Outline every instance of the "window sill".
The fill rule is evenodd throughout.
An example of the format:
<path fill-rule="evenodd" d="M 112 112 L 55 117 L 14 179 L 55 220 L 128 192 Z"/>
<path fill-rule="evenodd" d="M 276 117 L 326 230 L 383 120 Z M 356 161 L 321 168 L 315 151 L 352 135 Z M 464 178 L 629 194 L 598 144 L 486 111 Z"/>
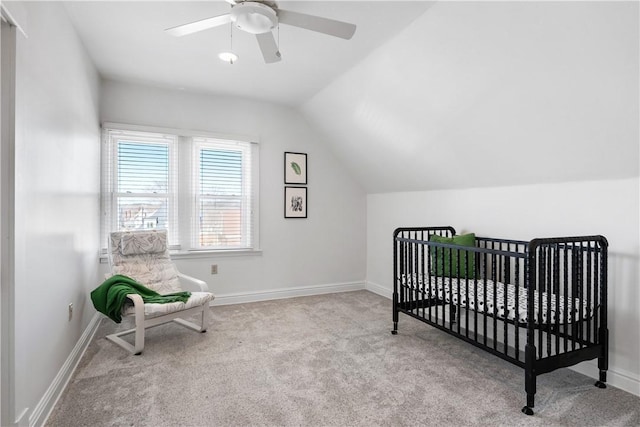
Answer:
<path fill-rule="evenodd" d="M 172 259 L 184 259 L 207 258 L 230 257 L 255 256 L 262 256 L 262 249 L 243 249 L 239 250 L 202 250 L 184 251 L 178 250 L 169 252 Z"/>
<path fill-rule="evenodd" d="M 213 258 L 226 257 L 262 256 L 262 249 L 243 249 L 241 250 L 201 250 L 195 251 L 173 250 L 170 251 L 170 256 L 172 260 L 187 259 Z M 108 259 L 107 255 L 101 255 L 98 261 L 102 264 L 108 264 Z"/>

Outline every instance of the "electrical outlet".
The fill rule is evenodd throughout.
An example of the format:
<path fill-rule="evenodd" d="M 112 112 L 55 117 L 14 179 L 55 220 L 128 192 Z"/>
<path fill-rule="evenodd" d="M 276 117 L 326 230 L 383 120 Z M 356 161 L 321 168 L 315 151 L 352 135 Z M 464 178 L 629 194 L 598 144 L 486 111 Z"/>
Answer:
<path fill-rule="evenodd" d="M 72 320 L 73 312 L 73 303 L 70 303 L 68 306 L 68 320 L 70 321 Z"/>
<path fill-rule="evenodd" d="M 211 265 L 211 274 L 213 275 L 218 274 L 218 266 L 216 264 L 212 264 L 214 265 Z"/>

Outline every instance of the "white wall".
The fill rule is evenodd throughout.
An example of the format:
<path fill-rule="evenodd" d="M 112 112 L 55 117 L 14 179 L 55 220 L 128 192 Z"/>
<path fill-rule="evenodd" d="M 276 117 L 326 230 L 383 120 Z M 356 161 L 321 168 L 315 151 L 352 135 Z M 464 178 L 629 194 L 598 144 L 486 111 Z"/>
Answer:
<path fill-rule="evenodd" d="M 98 109 L 99 79 L 96 71 L 73 30 L 63 7 L 57 3 L 39 3 L 23 2 L 21 7 L 22 26 L 26 29 L 28 38 L 18 34 L 16 68 L 15 241 L 15 416 L 19 417 L 27 409 L 21 422 L 26 422 L 67 359 L 94 314 L 88 294 L 98 279 L 97 253 L 99 222 L 99 126 Z M 74 306 L 74 317 L 68 321 L 68 306 L 72 302 Z"/>
<path fill-rule="evenodd" d="M 538 237 L 603 234 L 609 241 L 609 284 L 610 382 L 614 385 L 640 395 L 640 343 L 638 329 L 640 325 L 640 234 L 639 226 L 640 210 L 640 182 L 637 177 L 629 179 L 457 190 L 372 194 L 368 196 L 367 217 L 367 283 L 372 290 L 390 296 L 393 288 L 393 254 L 392 237 L 395 227 L 452 225 L 458 233 L 473 232 L 480 236 L 528 240 Z"/>
<path fill-rule="evenodd" d="M 369 193 L 479 187 L 634 177 L 638 175 L 638 163 L 640 43 L 638 2 L 486 2 L 453 2 L 436 3 L 404 30 L 307 102 L 303 110 L 309 121 L 332 137 L 327 140 L 338 157 L 348 164 Z"/>
<path fill-rule="evenodd" d="M 365 233 L 366 197 L 364 191 L 326 148 L 326 141 L 312 129 L 298 112 L 287 107 L 241 99 L 199 94 L 105 81 L 102 86 L 101 107 L 102 121 L 206 131 L 227 134 L 257 135 L 260 143 L 260 242 L 263 253 L 257 256 L 217 257 L 177 260 L 178 268 L 183 272 L 205 280 L 220 302 L 231 302 L 242 294 L 251 294 L 253 299 L 264 293 L 275 296 L 273 291 L 283 289 L 293 290 L 323 285 L 364 284 L 365 272 Z M 283 164 L 285 151 L 308 153 L 308 219 L 283 219 L 284 195 Z M 219 275 L 210 275 L 210 266 L 218 263 Z"/>

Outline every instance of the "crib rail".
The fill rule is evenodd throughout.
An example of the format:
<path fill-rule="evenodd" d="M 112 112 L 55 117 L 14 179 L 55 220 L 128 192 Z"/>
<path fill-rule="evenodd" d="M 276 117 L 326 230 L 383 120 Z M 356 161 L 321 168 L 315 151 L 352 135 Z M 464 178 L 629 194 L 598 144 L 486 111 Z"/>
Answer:
<path fill-rule="evenodd" d="M 476 247 L 464 247 L 429 240 L 431 235 L 450 237 L 456 234 L 453 227 L 398 228 L 394 234 L 394 308 L 394 331 L 397 330 L 397 313 L 402 312 L 462 338 L 518 365 L 524 366 L 526 344 L 536 348 L 535 359 L 543 359 L 597 344 L 603 341 L 600 331 L 606 326 L 606 241 L 602 236 L 538 239 L 529 242 L 516 240 L 476 237 Z"/>
<path fill-rule="evenodd" d="M 545 329 L 539 328 L 536 337 L 528 336 L 527 342 L 530 346 L 537 342 L 537 359 L 541 359 L 544 354 L 552 355 L 566 353 L 587 347 L 606 343 L 607 317 L 607 260 L 608 242 L 603 236 L 574 237 L 535 239 L 529 243 L 529 258 L 528 285 L 538 292 L 529 294 L 528 303 L 529 317 L 528 330 L 532 331 L 535 326 L 531 323 L 537 305 L 539 313 L 549 317 L 553 306 L 564 315 L 552 332 L 543 336 Z M 546 313 L 541 313 L 542 307 L 541 300 L 544 294 L 549 295 L 552 303 L 546 305 Z M 572 311 L 575 315 L 571 322 L 566 318 Z"/>

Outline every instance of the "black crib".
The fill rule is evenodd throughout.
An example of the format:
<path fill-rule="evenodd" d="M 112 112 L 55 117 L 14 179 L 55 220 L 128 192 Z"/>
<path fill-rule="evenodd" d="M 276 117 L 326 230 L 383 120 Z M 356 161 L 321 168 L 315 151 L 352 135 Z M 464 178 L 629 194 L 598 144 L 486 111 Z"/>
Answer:
<path fill-rule="evenodd" d="M 522 412 L 532 416 L 537 376 L 587 360 L 598 358 L 599 378 L 595 386 L 605 388 L 608 359 L 607 302 L 607 240 L 602 236 L 591 236 L 535 239 L 528 242 L 475 236 L 475 247 L 441 242 L 456 235 L 453 227 L 444 227 L 398 228 L 394 233 L 394 257 L 393 334 L 397 334 L 399 313 L 404 313 L 464 340 L 524 369 L 527 400 Z"/>

